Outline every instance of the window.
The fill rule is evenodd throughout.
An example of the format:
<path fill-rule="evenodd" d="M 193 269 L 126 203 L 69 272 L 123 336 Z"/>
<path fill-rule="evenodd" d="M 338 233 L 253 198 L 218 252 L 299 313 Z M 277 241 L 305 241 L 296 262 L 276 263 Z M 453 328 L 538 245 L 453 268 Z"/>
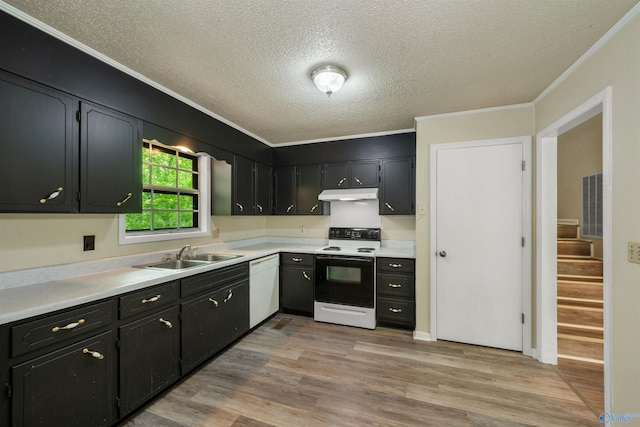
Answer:
<path fill-rule="evenodd" d="M 582 177 L 582 235 L 586 237 L 603 238 L 603 220 L 602 216 L 603 204 L 603 189 L 602 172 Z"/>
<path fill-rule="evenodd" d="M 142 151 L 143 212 L 139 213 L 120 215 L 120 244 L 133 243 L 194 237 L 209 236 L 209 201 L 208 186 L 209 167 L 208 156 L 188 153 L 178 148 L 164 145 L 155 140 L 144 140 Z"/>

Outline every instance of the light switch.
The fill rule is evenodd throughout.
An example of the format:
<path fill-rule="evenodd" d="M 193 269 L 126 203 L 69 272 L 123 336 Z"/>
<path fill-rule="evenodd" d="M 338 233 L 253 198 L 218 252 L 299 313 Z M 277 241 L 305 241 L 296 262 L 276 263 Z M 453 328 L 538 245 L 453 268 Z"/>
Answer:
<path fill-rule="evenodd" d="M 629 241 L 628 244 L 628 262 L 640 264 L 640 244 L 639 242 L 635 242 Z"/>

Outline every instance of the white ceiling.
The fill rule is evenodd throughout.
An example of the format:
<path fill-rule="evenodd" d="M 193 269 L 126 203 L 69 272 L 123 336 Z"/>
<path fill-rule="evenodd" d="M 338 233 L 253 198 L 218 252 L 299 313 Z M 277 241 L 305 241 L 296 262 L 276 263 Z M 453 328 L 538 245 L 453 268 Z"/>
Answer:
<path fill-rule="evenodd" d="M 263 141 L 276 144 L 412 129 L 414 117 L 531 102 L 632 8 L 639 0 L 181 0 L 6 0 L 8 4 L 178 94 Z M 316 66 L 331 63 L 347 68 L 349 76 L 342 90 L 329 97 L 317 90 L 308 76 Z"/>

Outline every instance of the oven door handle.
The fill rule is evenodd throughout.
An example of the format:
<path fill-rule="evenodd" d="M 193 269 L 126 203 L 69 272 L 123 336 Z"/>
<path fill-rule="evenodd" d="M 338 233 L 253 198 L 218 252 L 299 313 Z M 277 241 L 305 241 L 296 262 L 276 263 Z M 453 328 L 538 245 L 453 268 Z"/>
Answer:
<path fill-rule="evenodd" d="M 316 259 L 323 260 L 347 261 L 355 261 L 362 262 L 373 263 L 374 259 L 373 257 L 358 257 L 340 256 L 318 255 L 316 255 Z"/>

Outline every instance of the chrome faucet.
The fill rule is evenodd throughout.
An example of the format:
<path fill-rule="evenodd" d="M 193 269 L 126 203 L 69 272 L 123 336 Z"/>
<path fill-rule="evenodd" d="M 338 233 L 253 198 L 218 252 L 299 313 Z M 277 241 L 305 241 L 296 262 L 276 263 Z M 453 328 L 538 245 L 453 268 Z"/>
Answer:
<path fill-rule="evenodd" d="M 181 260 L 186 259 L 182 257 L 184 252 L 186 249 L 187 253 L 186 258 L 188 258 L 191 250 L 191 245 L 185 245 L 185 246 L 181 248 L 176 257 L 177 260 Z"/>

